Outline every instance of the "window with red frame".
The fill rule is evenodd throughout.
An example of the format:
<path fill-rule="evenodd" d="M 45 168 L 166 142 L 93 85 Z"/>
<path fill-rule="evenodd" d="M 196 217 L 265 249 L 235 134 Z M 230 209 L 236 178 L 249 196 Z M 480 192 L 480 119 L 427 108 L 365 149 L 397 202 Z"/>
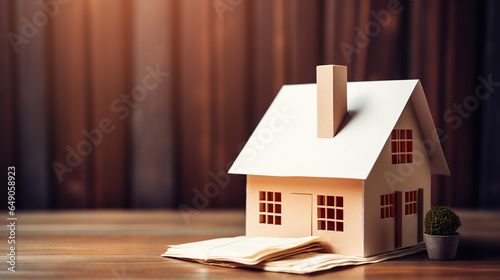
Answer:
<path fill-rule="evenodd" d="M 411 129 L 394 129 L 391 134 L 391 148 L 392 164 L 398 164 L 413 163 L 413 134 Z"/>
<path fill-rule="evenodd" d="M 344 232 L 344 205 L 342 196 L 333 196 L 317 195 L 317 214 L 318 230 L 335 231 L 340 232 Z"/>
<path fill-rule="evenodd" d="M 281 225 L 282 219 L 281 221 L 282 215 L 282 201 L 281 192 L 273 192 L 259 191 L 259 223 L 264 224 L 277 225 Z"/>
<path fill-rule="evenodd" d="M 417 191 L 415 190 L 413 191 L 405 192 L 405 215 L 412 215 L 417 213 Z"/>
<path fill-rule="evenodd" d="M 381 214 L 381 219 L 393 218 L 395 214 L 394 215 L 395 208 L 394 210 L 395 200 L 395 194 L 386 194 L 380 196 Z"/>

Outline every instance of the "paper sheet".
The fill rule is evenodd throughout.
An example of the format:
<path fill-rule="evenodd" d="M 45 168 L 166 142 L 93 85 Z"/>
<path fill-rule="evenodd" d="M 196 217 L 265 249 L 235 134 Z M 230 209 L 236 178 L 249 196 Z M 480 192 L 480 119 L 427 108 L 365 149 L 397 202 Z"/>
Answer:
<path fill-rule="evenodd" d="M 246 237 L 241 235 L 240 237 L 222 238 L 176 245 L 169 245 L 167 251 L 161 256 L 180 258 L 195 261 L 206 264 L 230 267 L 251 267 L 267 271 L 303 274 L 325 270 L 341 266 L 368 264 L 408 255 L 425 250 L 425 245 L 421 244 L 414 246 L 400 249 L 371 257 L 365 257 L 347 256 L 321 252 L 325 250 L 320 237 L 313 236 L 301 238 Z"/>

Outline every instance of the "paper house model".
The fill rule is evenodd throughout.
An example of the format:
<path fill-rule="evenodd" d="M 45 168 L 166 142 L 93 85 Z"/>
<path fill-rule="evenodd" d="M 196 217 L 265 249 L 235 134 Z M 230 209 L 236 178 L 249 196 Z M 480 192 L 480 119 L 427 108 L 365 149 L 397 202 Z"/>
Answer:
<path fill-rule="evenodd" d="M 230 169 L 231 174 L 247 174 L 246 227 L 246 236 L 287 237 L 322 236 L 331 246 L 335 254 L 367 256 L 417 244 L 423 241 L 423 215 L 430 209 L 431 187 L 431 174 L 450 174 L 436 131 L 420 80 L 399 80 L 387 81 L 347 82 L 347 70 L 346 66 L 326 65 L 317 67 L 317 84 L 284 85 Z"/>

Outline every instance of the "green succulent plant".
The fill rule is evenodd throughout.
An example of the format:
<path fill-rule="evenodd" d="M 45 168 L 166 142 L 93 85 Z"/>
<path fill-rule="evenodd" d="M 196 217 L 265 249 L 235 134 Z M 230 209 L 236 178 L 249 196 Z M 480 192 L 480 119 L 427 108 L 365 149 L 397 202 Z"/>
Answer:
<path fill-rule="evenodd" d="M 436 206 L 427 212 L 425 219 L 425 233 L 431 235 L 452 235 L 456 234 L 456 230 L 462 225 L 460 219 L 450 207 L 446 206 Z"/>

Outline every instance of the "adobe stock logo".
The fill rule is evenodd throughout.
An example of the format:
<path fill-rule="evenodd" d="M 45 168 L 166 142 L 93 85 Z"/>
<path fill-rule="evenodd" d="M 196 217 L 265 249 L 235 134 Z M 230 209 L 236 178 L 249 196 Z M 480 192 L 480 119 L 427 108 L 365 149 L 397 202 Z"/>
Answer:
<path fill-rule="evenodd" d="M 263 127 L 260 127 L 251 138 L 246 145 L 241 155 L 248 163 L 254 160 L 259 152 L 265 149 L 267 144 L 272 142 L 277 134 L 285 130 L 286 126 L 288 126 L 291 122 L 293 120 L 297 118 L 297 113 L 287 110 L 289 109 L 285 106 L 279 109 L 274 107 L 270 113 L 272 114 L 267 123 L 263 123 Z"/>
<path fill-rule="evenodd" d="M 242 4 L 243 0 L 214 0 L 212 3 L 214 8 L 217 13 L 218 16 L 221 21 L 224 21 L 224 15 L 226 12 L 230 12 L 234 11 L 235 8 Z"/>
<path fill-rule="evenodd" d="M 354 53 L 359 54 L 361 50 L 367 47 L 370 43 L 371 39 L 379 35 L 382 29 L 386 27 L 392 20 L 392 16 L 400 13 L 404 10 L 399 0 L 389 0 L 387 4 L 387 9 L 376 12 L 373 10 L 370 11 L 370 15 L 375 19 L 366 23 L 363 29 L 362 29 L 357 26 L 353 27 L 354 32 L 353 45 L 346 42 L 341 42 L 339 46 L 347 62 L 350 63 L 351 62 L 351 58 Z"/>
<path fill-rule="evenodd" d="M 475 89 L 474 94 L 469 95 L 465 98 L 461 104 L 454 103 L 451 108 L 445 111 L 443 115 L 443 119 L 448 123 L 452 123 L 451 128 L 454 130 L 458 129 L 462 124 L 464 119 L 466 119 L 470 117 L 472 113 L 479 109 L 481 102 L 487 100 L 495 91 L 497 87 L 500 87 L 500 82 L 493 81 L 492 74 L 489 74 L 486 79 L 480 75 L 476 78 L 479 82 Z"/>
<path fill-rule="evenodd" d="M 462 126 L 464 120 L 470 117 L 474 112 L 478 110 L 482 102 L 486 101 L 500 86 L 500 81 L 498 82 L 493 80 L 492 74 L 489 74 L 486 78 L 480 75 L 477 77 L 478 83 L 473 93 L 464 98 L 459 104 L 455 103 L 443 113 L 443 120 L 451 125 L 451 129 L 454 131 L 458 129 Z M 421 141 L 415 140 L 416 149 L 414 150 L 413 163 L 412 165 L 398 165 L 398 174 L 388 171 L 384 172 L 384 176 L 388 185 L 395 191 L 396 184 L 403 182 L 414 173 L 416 167 L 420 166 L 424 161 L 424 157 L 429 157 L 436 152 L 438 146 L 446 142 L 448 138 L 448 136 L 443 128 L 437 127 L 435 131 L 437 135 L 439 143 L 435 142 L 430 138 L 426 138 Z"/>
<path fill-rule="evenodd" d="M 204 185 L 202 189 L 195 187 L 192 189 L 193 195 L 191 203 L 194 206 L 192 207 L 184 203 L 179 203 L 178 208 L 185 222 L 190 223 L 192 214 L 197 214 L 209 206 L 210 200 L 215 198 L 219 195 L 220 191 L 228 186 L 230 182 L 230 177 L 226 171 L 232 167 L 237 171 L 240 167 L 232 160 L 226 163 L 226 169 L 217 172 L 211 171 L 208 174 L 212 180 Z M 266 123 L 261 127 L 246 145 L 243 151 L 240 151 L 241 155 L 245 161 L 253 161 L 256 157 L 258 153 L 266 148 L 266 144 L 271 142 L 274 138 L 276 134 L 285 130 L 286 126 L 290 124 L 293 119 L 297 118 L 297 113 L 288 111 L 286 107 L 276 108 L 269 112 L 271 115 Z M 239 145 L 242 147 L 244 142 Z"/>
<path fill-rule="evenodd" d="M 20 51 L 20 47 L 30 42 L 28 41 L 33 38 L 38 34 L 39 30 L 47 25 L 49 21 L 49 17 L 52 18 L 58 14 L 60 10 L 60 6 L 68 3 L 72 0 L 40 0 L 37 2 L 41 9 L 35 12 L 32 16 L 30 21 L 27 17 L 23 16 L 21 19 L 21 30 L 20 34 L 10 32 L 6 35 L 12 47 L 17 55 Z"/>
<path fill-rule="evenodd" d="M 112 133 L 117 128 L 110 118 L 102 118 L 99 122 L 97 127 L 89 131 L 84 128 L 81 132 L 85 138 L 77 143 L 76 148 L 74 148 L 69 145 L 65 146 L 66 154 L 64 163 L 54 161 L 51 165 L 60 183 L 64 180 L 63 176 L 67 173 L 70 173 L 82 163 L 83 159 L 91 155 L 95 147 L 97 147 L 104 141 L 105 135 Z M 158 64 L 155 69 L 150 66 L 144 67 L 148 74 L 142 78 L 142 83 L 132 88 L 130 94 L 122 94 L 120 98 L 116 98 L 110 105 L 111 112 L 118 114 L 118 118 L 123 121 L 131 114 L 131 111 L 139 107 L 140 103 L 144 101 L 149 95 L 170 73 L 161 71 Z"/>

